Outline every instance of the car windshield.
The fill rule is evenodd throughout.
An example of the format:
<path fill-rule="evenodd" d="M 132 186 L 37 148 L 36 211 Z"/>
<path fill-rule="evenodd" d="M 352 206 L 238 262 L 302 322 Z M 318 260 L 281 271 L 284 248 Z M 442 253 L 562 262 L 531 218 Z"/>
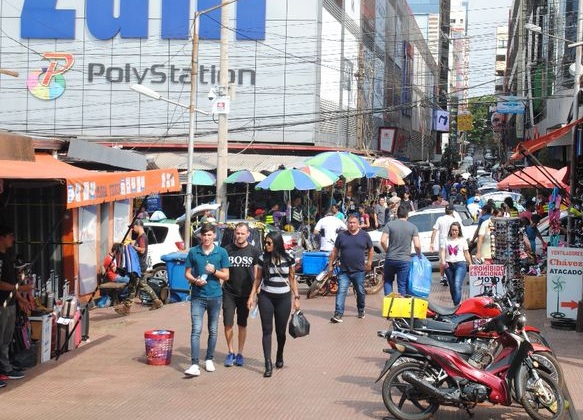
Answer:
<path fill-rule="evenodd" d="M 414 224 L 417 228 L 419 232 L 425 232 L 432 231 L 436 218 L 443 214 L 437 213 L 428 213 L 422 214 L 413 215 L 408 218 L 408 221 Z"/>

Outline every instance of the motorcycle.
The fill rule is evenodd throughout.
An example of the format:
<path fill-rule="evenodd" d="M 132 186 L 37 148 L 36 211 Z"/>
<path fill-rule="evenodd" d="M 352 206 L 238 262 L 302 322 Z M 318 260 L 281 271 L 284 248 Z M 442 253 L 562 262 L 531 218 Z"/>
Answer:
<path fill-rule="evenodd" d="M 337 260 L 334 262 L 332 274 L 328 272 L 327 267 L 320 273 L 316 276 L 307 293 L 308 300 L 318 295 L 325 296 L 328 294 L 336 294 L 338 289 L 337 277 L 339 261 Z M 376 294 L 383 288 L 384 282 L 384 264 L 385 254 L 375 253 L 373 254 L 372 270 L 365 272 L 364 287 L 366 294 Z"/>
<path fill-rule="evenodd" d="M 526 321 L 518 305 L 514 306 L 489 320 L 482 319 L 467 321 L 473 325 L 472 333 L 495 334 L 494 339 L 501 350 L 485 364 L 476 363 L 476 347 L 468 343 L 452 343 L 401 331 L 379 331 L 378 335 L 387 339 L 390 349 L 383 350 L 390 354 L 376 382 L 383 378 L 382 393 L 384 404 L 392 415 L 401 420 L 423 420 L 432 417 L 441 405 L 463 408 L 471 415 L 471 411 L 478 404 L 488 401 L 494 404 L 511 405 L 513 397 L 519 402 L 532 419 L 562 419 L 565 409 L 565 402 L 559 387 L 548 374 L 538 368 L 538 363 L 531 356 L 533 348 L 530 342 L 512 330 L 512 326 Z"/>
<path fill-rule="evenodd" d="M 485 368 L 493 359 L 495 354 L 500 351 L 495 332 L 474 332 L 474 321 L 467 321 L 456 324 L 429 319 L 416 319 L 410 320 L 402 318 L 392 318 L 393 330 L 427 336 L 444 342 L 457 343 L 465 342 L 474 346 L 475 351 L 469 361 L 478 367 Z M 531 357 L 538 362 L 541 367 L 562 389 L 564 385 L 564 375 L 560 364 L 549 347 L 539 343 L 531 342 L 522 319 L 516 318 L 514 324 L 508 327 L 531 343 L 533 349 Z M 488 306 L 497 306 L 500 314 L 504 310 L 496 303 L 489 303 Z M 513 303 L 509 301 L 507 306 L 511 307 Z"/>

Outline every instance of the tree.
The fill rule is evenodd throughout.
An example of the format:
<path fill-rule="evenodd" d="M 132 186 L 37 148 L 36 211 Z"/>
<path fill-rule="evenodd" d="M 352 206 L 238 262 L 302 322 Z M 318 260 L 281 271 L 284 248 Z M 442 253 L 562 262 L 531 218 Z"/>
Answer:
<path fill-rule="evenodd" d="M 454 169 L 458 169 L 458 166 L 461 158 L 459 153 L 453 146 L 449 145 L 448 146 L 442 155 L 441 166 L 449 169 L 450 171 Z"/>
<path fill-rule="evenodd" d="M 496 104 L 496 97 L 492 95 L 485 95 L 485 96 L 470 98 L 468 102 L 468 109 L 472 115 L 473 119 L 473 129 L 467 132 L 467 139 L 469 142 L 478 146 L 484 146 L 493 143 L 494 134 L 491 127 L 489 107 Z"/>

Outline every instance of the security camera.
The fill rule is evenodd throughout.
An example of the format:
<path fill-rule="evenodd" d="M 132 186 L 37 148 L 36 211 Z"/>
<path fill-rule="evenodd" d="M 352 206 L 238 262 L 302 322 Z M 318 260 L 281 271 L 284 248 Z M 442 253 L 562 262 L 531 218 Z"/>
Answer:
<path fill-rule="evenodd" d="M 211 102 L 212 101 L 216 98 L 216 93 L 214 89 L 215 88 L 211 88 L 208 94 L 208 98 Z"/>

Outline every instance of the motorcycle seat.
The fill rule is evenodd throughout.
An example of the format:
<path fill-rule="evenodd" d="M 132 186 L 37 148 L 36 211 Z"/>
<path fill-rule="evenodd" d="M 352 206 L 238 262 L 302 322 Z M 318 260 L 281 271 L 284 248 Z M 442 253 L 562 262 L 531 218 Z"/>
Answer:
<path fill-rule="evenodd" d="M 430 301 L 428 303 L 428 308 L 432 311 L 438 314 L 443 315 L 453 315 L 459 307 L 461 305 L 452 306 L 454 307 L 439 305 L 434 303 Z"/>
<path fill-rule="evenodd" d="M 440 341 L 429 337 L 421 336 L 417 338 L 417 342 L 421 344 L 447 349 L 461 354 L 471 355 L 475 352 L 474 348 L 471 344 L 463 343 L 452 343 Z"/>
<path fill-rule="evenodd" d="M 450 322 L 437 321 L 432 319 L 415 319 L 414 321 L 413 328 L 418 331 L 427 332 L 431 333 L 432 332 L 438 333 L 453 334 L 457 326 L 458 325 Z"/>

